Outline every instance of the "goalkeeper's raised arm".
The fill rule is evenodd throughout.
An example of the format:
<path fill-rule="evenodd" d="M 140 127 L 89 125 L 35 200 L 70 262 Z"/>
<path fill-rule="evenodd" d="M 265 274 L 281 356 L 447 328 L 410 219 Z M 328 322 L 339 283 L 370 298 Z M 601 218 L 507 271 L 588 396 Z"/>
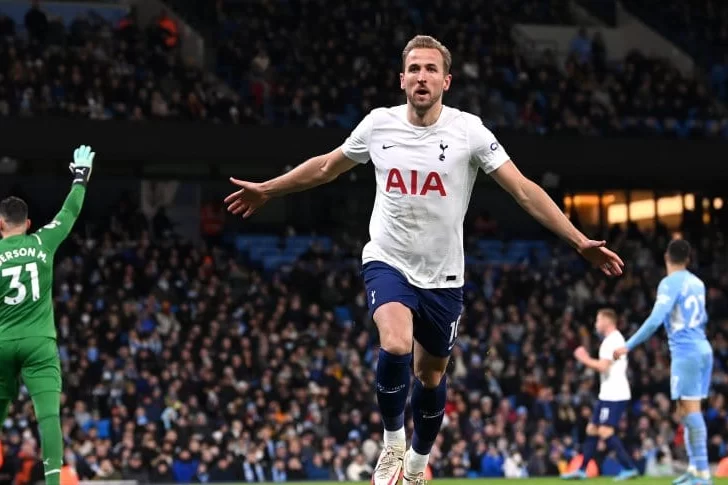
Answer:
<path fill-rule="evenodd" d="M 68 166 L 74 176 L 71 189 L 61 209 L 52 220 L 33 235 L 39 239 L 41 244 L 54 252 L 62 242 L 66 239 L 79 215 L 85 198 L 86 186 L 91 176 L 95 154 L 89 146 L 81 146 L 74 151 L 73 161 Z"/>

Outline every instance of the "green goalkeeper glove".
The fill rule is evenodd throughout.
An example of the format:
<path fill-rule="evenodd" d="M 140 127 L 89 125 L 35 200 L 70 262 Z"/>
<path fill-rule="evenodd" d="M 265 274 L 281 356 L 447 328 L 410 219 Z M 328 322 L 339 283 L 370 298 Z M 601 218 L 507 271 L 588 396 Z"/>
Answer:
<path fill-rule="evenodd" d="M 74 150 L 74 158 L 73 162 L 69 164 L 69 168 L 74 175 L 73 183 L 79 183 L 85 186 L 88 182 L 90 178 L 93 166 L 93 160 L 96 153 L 91 151 L 91 147 L 83 145 Z"/>

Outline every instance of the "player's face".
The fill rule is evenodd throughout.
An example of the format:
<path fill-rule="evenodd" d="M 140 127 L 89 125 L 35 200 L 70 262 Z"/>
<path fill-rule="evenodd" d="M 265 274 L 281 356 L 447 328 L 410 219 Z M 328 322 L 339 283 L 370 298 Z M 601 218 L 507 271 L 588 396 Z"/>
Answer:
<path fill-rule="evenodd" d="M 405 70 L 400 75 L 401 89 L 405 91 L 409 104 L 419 112 L 425 112 L 438 103 L 441 99 L 443 92 L 449 89 L 452 76 L 444 72 L 444 59 L 439 50 L 427 48 L 416 48 L 409 53 L 405 60 Z"/>
<path fill-rule="evenodd" d="M 596 330 L 599 335 L 603 335 L 607 324 L 607 319 L 606 319 L 600 315 L 598 315 L 596 319 L 595 326 Z"/>

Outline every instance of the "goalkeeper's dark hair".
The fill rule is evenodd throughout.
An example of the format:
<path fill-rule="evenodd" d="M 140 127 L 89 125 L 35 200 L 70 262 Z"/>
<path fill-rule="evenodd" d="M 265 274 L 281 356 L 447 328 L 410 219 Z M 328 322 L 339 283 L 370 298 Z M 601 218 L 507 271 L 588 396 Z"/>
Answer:
<path fill-rule="evenodd" d="M 692 250 L 690 243 L 683 239 L 676 239 L 671 241 L 668 245 L 666 253 L 669 261 L 674 264 L 686 265 L 689 263 Z"/>
<path fill-rule="evenodd" d="M 23 224 L 27 221 L 28 215 L 28 207 L 25 201 L 15 196 L 11 196 L 0 201 L 0 216 L 9 226 L 18 226 Z"/>

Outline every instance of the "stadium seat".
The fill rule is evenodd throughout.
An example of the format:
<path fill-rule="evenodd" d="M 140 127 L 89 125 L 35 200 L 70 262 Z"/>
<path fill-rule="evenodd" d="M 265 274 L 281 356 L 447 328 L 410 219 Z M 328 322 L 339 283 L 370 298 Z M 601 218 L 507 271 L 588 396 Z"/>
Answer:
<path fill-rule="evenodd" d="M 238 251 L 244 251 L 254 246 L 257 247 L 277 247 L 280 243 L 280 238 L 273 235 L 264 235 L 240 235 L 235 238 L 235 246 Z"/>

